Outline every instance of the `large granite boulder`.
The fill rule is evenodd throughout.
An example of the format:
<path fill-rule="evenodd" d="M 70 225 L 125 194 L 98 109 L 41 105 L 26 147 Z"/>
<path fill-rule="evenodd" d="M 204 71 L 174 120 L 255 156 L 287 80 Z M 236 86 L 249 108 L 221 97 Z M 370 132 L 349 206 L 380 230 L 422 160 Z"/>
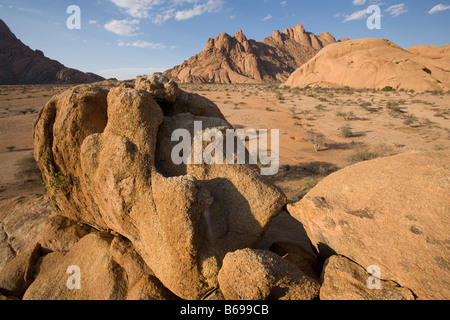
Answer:
<path fill-rule="evenodd" d="M 346 256 L 366 268 L 373 265 L 379 266 L 382 279 L 392 280 L 412 290 L 419 299 L 450 299 L 450 282 L 447 276 L 450 269 L 449 251 L 450 207 L 450 151 L 429 153 L 423 152 L 411 152 L 391 157 L 378 159 L 353 165 L 331 175 L 322 181 L 299 202 L 288 206 L 289 212 L 303 224 L 312 243 L 324 260 L 334 254 Z"/>
<path fill-rule="evenodd" d="M 319 290 L 320 286 L 318 281 L 308 276 L 294 264 L 284 259 L 280 256 L 270 251 L 262 250 L 243 249 L 226 255 L 223 266 L 219 274 L 219 279 L 220 289 L 224 296 L 228 300 L 314 300 L 319 294 Z"/>

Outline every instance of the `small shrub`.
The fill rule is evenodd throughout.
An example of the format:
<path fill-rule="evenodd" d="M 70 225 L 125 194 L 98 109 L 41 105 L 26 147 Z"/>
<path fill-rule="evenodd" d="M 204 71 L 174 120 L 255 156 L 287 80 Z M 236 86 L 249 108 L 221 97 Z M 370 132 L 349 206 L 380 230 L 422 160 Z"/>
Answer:
<path fill-rule="evenodd" d="M 318 179 L 317 179 L 313 177 L 307 177 L 303 182 L 303 187 L 308 190 L 312 189 L 319 183 Z"/>
<path fill-rule="evenodd" d="M 341 136 L 345 137 L 346 138 L 351 138 L 353 135 L 353 133 L 351 129 L 347 124 L 346 126 L 344 126 L 340 128 L 339 129 Z"/>
<path fill-rule="evenodd" d="M 327 98 L 323 97 L 319 97 L 318 100 L 322 102 L 326 102 L 329 100 Z"/>
<path fill-rule="evenodd" d="M 383 91 L 387 92 L 396 91 L 392 86 L 391 86 L 387 86 L 382 89 L 380 90 Z"/>
<path fill-rule="evenodd" d="M 294 105 L 294 107 L 292 107 L 289 109 L 292 113 L 293 117 L 295 117 L 297 113 L 297 109 Z"/>
<path fill-rule="evenodd" d="M 286 100 L 285 99 L 285 98 L 281 92 L 277 92 L 276 96 L 277 100 L 282 101 Z"/>
<path fill-rule="evenodd" d="M 445 146 L 441 145 L 436 145 L 432 148 L 436 151 L 441 151 L 446 150 Z"/>
<path fill-rule="evenodd" d="M 321 152 L 326 145 L 327 138 L 322 133 L 310 132 L 309 132 L 306 139 L 309 142 L 313 144 L 313 147 L 316 152 Z"/>
<path fill-rule="evenodd" d="M 364 102 L 359 105 L 364 109 L 366 109 L 371 106 L 372 106 L 372 103 L 370 102 Z"/>
<path fill-rule="evenodd" d="M 352 112 L 354 111 L 351 111 L 347 113 L 345 112 L 338 112 L 337 111 L 336 116 L 341 117 L 346 121 L 351 121 L 358 120 L 358 117 Z"/>
<path fill-rule="evenodd" d="M 58 172 L 51 176 L 50 177 L 48 183 L 44 182 L 43 182 L 45 189 L 48 193 L 49 189 L 52 193 L 52 197 L 51 197 L 53 201 L 57 200 L 58 193 L 59 194 L 67 195 L 69 193 L 68 182 L 67 184 L 67 179 L 62 172 Z"/>
<path fill-rule="evenodd" d="M 395 154 L 394 153 L 391 148 L 384 145 L 381 145 L 376 148 L 372 150 L 370 147 L 363 143 L 355 143 L 353 148 L 354 152 L 346 158 L 348 164 L 351 165 L 360 162 L 367 161 L 386 156 Z"/>
<path fill-rule="evenodd" d="M 438 112 L 434 114 L 434 117 L 440 117 L 446 120 L 447 120 L 447 118 L 442 112 Z"/>
<path fill-rule="evenodd" d="M 5 148 L 9 151 L 7 152 L 11 152 L 15 150 L 16 148 L 16 146 L 9 146 Z"/>
<path fill-rule="evenodd" d="M 320 111 L 326 110 L 326 106 L 325 106 L 321 104 L 317 105 L 316 104 L 315 109 L 316 109 Z"/>
<path fill-rule="evenodd" d="M 388 109 L 389 108 L 390 108 L 399 106 L 399 102 L 395 101 L 388 101 L 386 105 Z"/>
<path fill-rule="evenodd" d="M 417 120 L 417 118 L 415 116 L 411 115 L 407 115 L 405 120 L 404 120 L 403 124 L 410 126 L 416 122 Z"/>

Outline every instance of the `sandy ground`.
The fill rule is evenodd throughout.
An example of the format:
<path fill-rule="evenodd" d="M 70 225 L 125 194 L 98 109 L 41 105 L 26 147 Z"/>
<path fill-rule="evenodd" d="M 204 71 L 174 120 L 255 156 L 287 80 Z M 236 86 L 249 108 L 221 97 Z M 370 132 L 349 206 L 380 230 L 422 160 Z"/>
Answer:
<path fill-rule="evenodd" d="M 181 85 L 184 90 L 200 94 L 215 102 L 232 125 L 243 130 L 280 129 L 280 161 L 281 167 L 279 173 L 271 178 L 287 194 L 289 201 L 299 200 L 311 188 L 327 175 L 351 163 L 349 157 L 367 158 L 401 153 L 411 149 L 430 150 L 450 149 L 450 94 L 435 92 L 422 93 L 400 92 L 384 92 L 369 90 L 358 90 L 292 89 L 270 85 L 230 85 L 205 84 L 201 85 Z M 29 174 L 20 174 L 23 169 L 17 164 L 32 155 L 33 149 L 32 133 L 33 124 L 41 107 L 54 95 L 65 90 L 68 86 L 45 85 L 35 86 L 0 86 L 0 212 L 8 199 L 32 193 L 44 193 L 43 187 L 38 178 Z M 320 151 L 315 151 L 311 137 L 316 137 L 323 134 L 319 147 Z M 347 127 L 346 137 L 342 135 L 341 127 Z"/>
<path fill-rule="evenodd" d="M 372 90 L 330 89 L 291 89 L 274 85 L 203 85 L 181 85 L 185 90 L 197 93 L 208 98 L 217 104 L 227 119 L 235 128 L 250 129 L 280 129 L 280 172 L 271 179 L 287 194 L 289 201 L 297 201 L 325 176 L 359 159 L 397 154 L 411 150 L 440 150 L 450 148 L 450 93 L 433 92 L 423 93 L 401 92 L 385 92 Z M 316 152 L 310 137 L 322 134 L 325 140 L 319 152 Z M 350 130 L 345 137 L 342 133 L 342 126 Z"/>

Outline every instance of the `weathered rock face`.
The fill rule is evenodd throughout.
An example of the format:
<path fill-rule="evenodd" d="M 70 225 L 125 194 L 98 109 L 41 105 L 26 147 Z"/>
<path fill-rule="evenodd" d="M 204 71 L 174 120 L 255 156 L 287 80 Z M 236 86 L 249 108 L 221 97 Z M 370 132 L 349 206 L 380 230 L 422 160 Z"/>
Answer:
<path fill-rule="evenodd" d="M 380 266 L 382 279 L 392 280 L 412 290 L 419 299 L 448 299 L 450 295 L 450 284 L 447 276 L 450 264 L 448 250 L 450 241 L 448 235 L 450 219 L 450 171 L 449 152 L 437 152 L 431 153 L 411 152 L 405 154 L 361 163 L 346 168 L 326 178 L 299 202 L 293 205 L 288 205 L 289 212 L 303 224 L 314 246 L 324 259 L 336 253 L 347 257 L 366 268 L 372 265 Z"/>
<path fill-rule="evenodd" d="M 181 65 L 166 71 L 163 75 L 182 83 L 205 83 L 209 82 L 222 83 L 259 83 L 267 81 L 285 81 L 289 75 L 315 55 L 321 49 L 327 45 L 336 42 L 335 38 L 327 32 L 317 36 L 305 30 L 301 24 L 294 28 L 289 28 L 282 32 L 275 30 L 272 36 L 266 38 L 261 42 L 247 39 L 241 30 L 232 37 L 225 33 L 221 34 L 214 39 L 209 39 L 203 51 L 199 54 L 186 61 Z"/>
<path fill-rule="evenodd" d="M 71 84 L 90 83 L 104 80 L 105 79 L 92 73 L 86 73 L 73 69 L 67 68 L 59 62 L 50 59 L 44 56 L 43 52 L 38 50 L 34 51 L 17 39 L 4 22 L 0 19 L 0 85 L 33 84 Z"/>
<path fill-rule="evenodd" d="M 40 255 L 40 244 L 34 244 L 11 261 L 10 261 L 0 273 L 0 293 L 9 296 L 21 298 L 32 281 L 33 268 Z"/>
<path fill-rule="evenodd" d="M 10 261 L 33 245 L 40 241 L 41 236 L 51 213 L 51 209 L 46 196 L 42 195 L 31 194 L 24 197 L 18 197 L 12 200 L 10 208 L 3 208 L 0 224 L 0 272 L 6 265 Z"/>
<path fill-rule="evenodd" d="M 161 283 L 152 276 L 151 272 L 131 246 L 119 238 L 113 238 L 109 235 L 95 232 L 86 236 L 77 243 L 66 253 L 52 253 L 44 256 L 37 274 L 36 278 L 26 291 L 23 300 L 123 300 L 127 298 L 137 300 L 144 296 L 149 299 L 163 299 L 176 298 L 170 291 L 163 287 Z M 139 284 L 144 281 L 146 285 Z"/>
<path fill-rule="evenodd" d="M 75 221 L 62 216 L 57 215 L 50 218 L 44 226 L 41 234 L 40 235 L 39 243 L 41 244 L 41 251 L 46 252 L 68 252 L 71 248 L 76 243 L 89 233 L 94 230 L 86 225 L 83 225 Z"/>
<path fill-rule="evenodd" d="M 82 86 L 69 90 L 54 98 L 43 108 L 35 125 L 35 156 L 43 174 L 53 208 L 67 217 L 104 230 L 112 230 L 129 239 L 159 280 L 178 296 L 188 299 L 199 299 L 217 286 L 217 276 L 224 257 L 228 252 L 255 245 L 260 241 L 267 225 L 273 217 L 280 213 L 286 201 L 284 195 L 275 187 L 261 178 L 255 168 L 243 165 L 174 165 L 169 156 L 176 143 L 171 141 L 173 130 L 185 128 L 194 138 L 194 121 L 203 121 L 203 130 L 213 129 L 224 130 L 231 128 L 216 106 L 204 98 L 188 94 L 177 88 L 176 84 L 158 76 L 145 79 L 137 78 L 136 88 L 124 85 L 108 91 L 90 86 Z"/>
<path fill-rule="evenodd" d="M 375 284 L 373 280 L 369 278 L 371 275 L 359 265 L 343 256 L 334 255 L 326 261 L 322 275 L 322 285 L 320 291 L 320 299 L 323 300 L 415 300 L 414 294 L 407 288 L 401 287 L 396 283 L 392 281 L 388 281 L 380 280 L 376 287 L 371 286 Z M 371 287 L 368 286 L 368 282 Z"/>
<path fill-rule="evenodd" d="M 224 296 L 228 300 L 311 300 L 317 297 L 319 293 L 319 285 L 318 281 L 305 275 L 296 265 L 269 251 L 259 250 L 243 249 L 226 255 L 223 266 L 219 274 L 219 279 L 220 289 Z"/>
<path fill-rule="evenodd" d="M 406 89 L 419 91 L 434 90 L 450 90 L 450 45 L 439 47 L 418 46 L 405 50 L 385 39 L 359 39 L 332 44 L 326 47 L 313 58 L 290 75 L 285 85 L 296 87 L 314 86 L 331 87 L 342 87 L 347 86 L 358 89 L 363 88 L 382 89 L 388 85 L 396 89 Z"/>

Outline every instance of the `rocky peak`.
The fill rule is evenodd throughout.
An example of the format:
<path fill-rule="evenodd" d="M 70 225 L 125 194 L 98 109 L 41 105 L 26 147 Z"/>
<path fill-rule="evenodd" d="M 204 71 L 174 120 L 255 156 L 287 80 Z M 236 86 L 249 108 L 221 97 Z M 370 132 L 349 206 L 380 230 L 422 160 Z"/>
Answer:
<path fill-rule="evenodd" d="M 278 43 L 283 43 L 283 38 L 279 30 L 274 30 L 273 34 L 272 35 L 273 40 Z"/>
<path fill-rule="evenodd" d="M 295 39 L 299 36 L 303 34 L 305 34 L 305 30 L 302 24 L 298 24 L 296 27 L 292 28 L 286 28 L 283 32 L 283 34 L 287 35 L 289 39 Z"/>
<path fill-rule="evenodd" d="M 336 41 L 335 37 L 330 34 L 331 33 L 325 32 L 323 33 L 322 33 L 317 36 L 320 41 L 321 42 L 323 46 L 325 46 L 332 43 L 335 43 Z"/>
<path fill-rule="evenodd" d="M 239 31 L 235 33 L 234 37 L 238 42 L 243 43 L 248 41 L 246 37 L 243 33 L 242 30 L 239 30 Z"/>
<path fill-rule="evenodd" d="M 16 39 L 15 35 L 13 34 L 9 28 L 5 23 L 4 21 L 0 19 L 0 38 L 1 40 L 10 39 Z"/>
<path fill-rule="evenodd" d="M 47 58 L 41 50 L 33 50 L 19 40 L 5 23 L 4 21 L 0 20 L 0 85 L 38 84 L 68 83 L 73 84 L 90 83 L 104 80 L 103 78 L 94 74 L 90 74 L 68 68 L 57 61 Z"/>
<path fill-rule="evenodd" d="M 247 38 L 241 29 L 232 37 L 224 32 L 213 39 L 208 39 L 204 51 L 181 65 L 168 70 L 164 74 L 170 78 L 184 83 L 188 82 L 202 83 L 206 82 L 229 83 L 258 83 L 268 81 L 285 81 L 289 75 L 314 56 L 320 50 L 327 45 L 336 42 L 335 38 L 330 34 L 326 32 L 318 36 L 306 31 L 301 23 L 293 28 L 287 28 L 282 32 L 275 30 L 272 35 L 259 42 Z"/>

